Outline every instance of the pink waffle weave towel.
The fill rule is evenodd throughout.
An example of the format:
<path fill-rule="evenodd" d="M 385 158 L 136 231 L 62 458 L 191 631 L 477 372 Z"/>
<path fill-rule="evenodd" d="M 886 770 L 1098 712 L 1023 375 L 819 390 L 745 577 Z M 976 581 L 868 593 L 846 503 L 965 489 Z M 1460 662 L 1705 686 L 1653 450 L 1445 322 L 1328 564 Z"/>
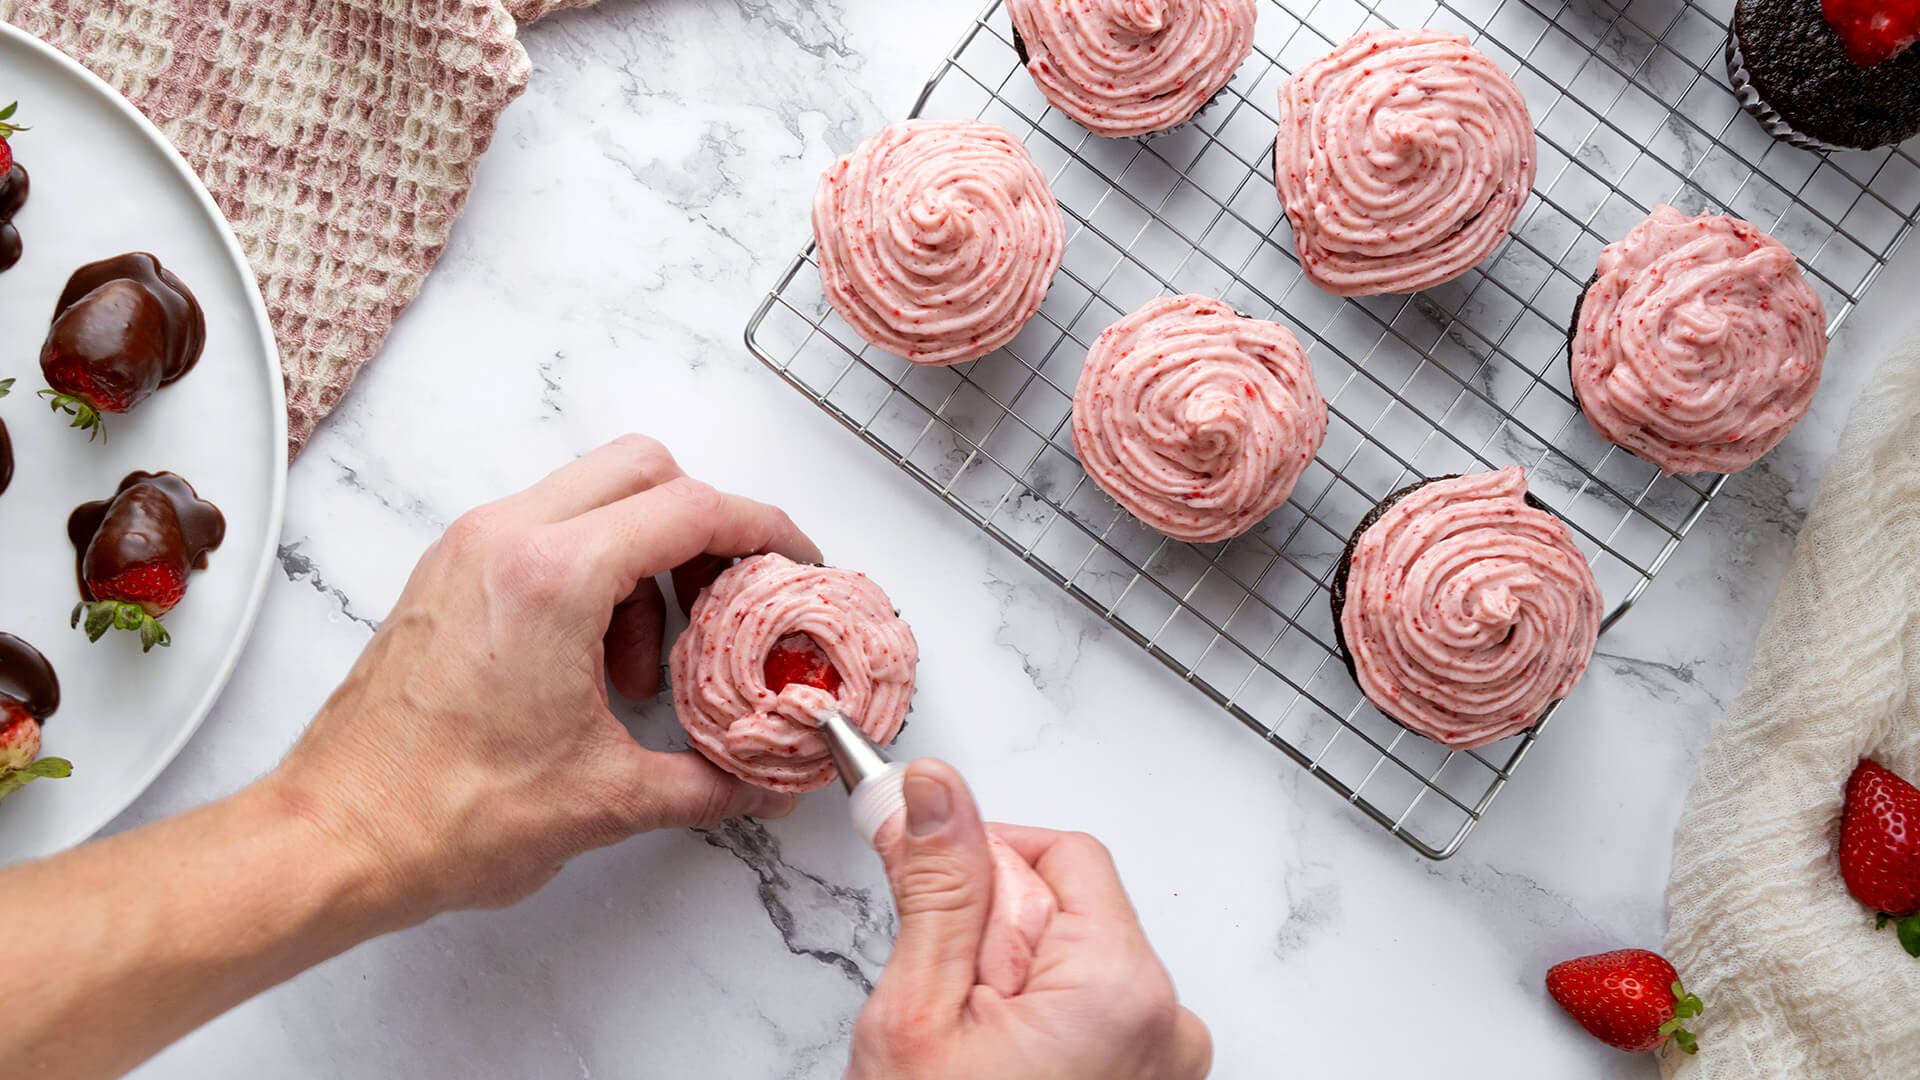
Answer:
<path fill-rule="evenodd" d="M 525 87 L 531 64 L 515 37 L 517 25 L 591 0 L 0 0 L 0 17 L 64 50 L 124 94 L 167 135 L 200 176 L 230 222 L 258 278 L 278 343 L 286 383 L 292 453 L 298 451 L 378 348 L 441 254 L 502 109 Z"/>

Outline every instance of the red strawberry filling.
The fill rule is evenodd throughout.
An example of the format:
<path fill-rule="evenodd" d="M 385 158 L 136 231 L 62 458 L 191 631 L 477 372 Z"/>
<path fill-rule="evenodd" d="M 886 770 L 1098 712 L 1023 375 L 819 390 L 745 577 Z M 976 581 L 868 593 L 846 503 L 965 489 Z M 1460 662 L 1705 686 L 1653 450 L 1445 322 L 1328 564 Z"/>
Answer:
<path fill-rule="evenodd" d="M 1840 38 L 1850 58 L 1859 66 L 1874 66 L 1892 59 L 1920 41 L 1920 0 L 1823 0 L 1822 7 L 1826 20 Z"/>
<path fill-rule="evenodd" d="M 779 639 L 767 657 L 764 668 L 767 688 L 777 693 L 787 685 L 797 683 L 837 694 L 842 684 L 842 677 L 815 640 L 804 633 L 791 633 Z"/>

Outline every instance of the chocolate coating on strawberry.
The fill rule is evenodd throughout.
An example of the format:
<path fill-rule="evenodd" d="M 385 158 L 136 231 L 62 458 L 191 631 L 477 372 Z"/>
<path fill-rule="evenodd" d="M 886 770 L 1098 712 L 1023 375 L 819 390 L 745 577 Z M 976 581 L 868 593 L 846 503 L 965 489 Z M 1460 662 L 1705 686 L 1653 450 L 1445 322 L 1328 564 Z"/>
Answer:
<path fill-rule="evenodd" d="M 208 554 L 224 540 L 225 519 L 215 505 L 200 498 L 188 482 L 176 474 L 135 472 L 123 479 L 113 499 L 83 504 L 71 513 L 67 530 L 75 549 L 82 603 L 74 609 L 73 622 L 78 626 L 84 610 L 88 636 L 95 641 L 111 627 L 140 632 L 144 650 L 170 642 L 158 619 L 183 599 L 190 571 L 205 568 Z"/>
<path fill-rule="evenodd" d="M 27 201 L 30 189 L 30 178 L 26 169 L 15 161 L 0 178 L 0 272 L 9 269 L 18 262 L 23 252 L 23 240 L 12 219 Z"/>
<path fill-rule="evenodd" d="M 150 253 L 128 253 L 83 266 L 73 274 L 59 300 L 41 355 L 41 369 L 51 389 L 42 392 L 57 409 L 74 416 L 73 426 L 98 432 L 101 413 L 124 413 L 138 406 L 157 390 L 182 378 L 199 360 L 205 341 L 205 320 L 201 307 L 186 286 Z"/>
<path fill-rule="evenodd" d="M 54 668 L 35 647 L 15 635 L 0 632 L 0 707 L 10 703 L 17 706 L 36 722 L 43 722 L 57 710 L 60 702 L 60 687 Z"/>

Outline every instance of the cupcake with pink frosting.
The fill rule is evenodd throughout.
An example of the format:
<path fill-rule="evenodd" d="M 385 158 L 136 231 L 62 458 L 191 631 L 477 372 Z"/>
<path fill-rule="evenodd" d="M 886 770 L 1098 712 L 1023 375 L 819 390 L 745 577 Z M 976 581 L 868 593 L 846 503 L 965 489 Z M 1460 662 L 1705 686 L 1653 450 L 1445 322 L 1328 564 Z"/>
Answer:
<path fill-rule="evenodd" d="M 830 752 L 818 730 L 821 714 L 836 708 L 877 744 L 891 743 L 903 723 L 912 696 L 918 653 L 915 638 L 881 589 L 863 575 L 847 570 L 796 563 L 776 553 L 744 559 L 724 572 L 694 601 L 688 627 L 675 642 L 669 661 L 675 710 L 694 747 L 718 766 L 750 783 L 776 791 L 806 792 L 830 783 L 836 775 Z"/>
<path fill-rule="evenodd" d="M 1281 324 L 1242 317 L 1220 300 L 1191 295 L 1157 299 L 1108 327 L 1091 347 L 1075 389 L 1072 413 L 1073 444 L 1086 473 L 1130 514 L 1167 536 L 1191 542 L 1220 541 L 1247 532 L 1284 502 L 1321 444 L 1329 416 L 1306 357 L 1293 333 Z"/>
<path fill-rule="evenodd" d="M 1533 126 L 1525 101 L 1511 78 L 1461 36 L 1427 29 L 1364 32 L 1296 73 L 1282 89 L 1274 163 L 1276 186 L 1294 232 L 1297 255 L 1306 275 L 1324 290 L 1344 296 L 1418 292 L 1453 280 L 1486 258 L 1506 238 L 1531 190 L 1537 167 Z"/>
<path fill-rule="evenodd" d="M 1601 251 L 1597 272 L 1574 310 L 1569 360 L 1575 397 L 1596 433 L 1669 473 L 1740 472 L 1776 446 L 1808 410 L 1821 376 L 1827 345 L 1825 311 L 1789 249 L 1750 223 L 1729 216 L 1691 216 L 1662 205 L 1625 237 Z"/>
<path fill-rule="evenodd" d="M 1063 218 L 1049 185 L 1023 144 L 1005 129 L 984 122 L 913 120 L 890 126 L 867 140 L 822 175 L 811 214 L 824 293 L 835 310 L 868 342 L 918 364 L 945 365 L 979 358 L 1010 342 L 1039 309 L 1059 265 L 1064 245 Z"/>
<path fill-rule="evenodd" d="M 1056 107 L 1094 134 L 1112 139 L 1163 132 L 1188 121 L 1221 93 L 1252 49 L 1257 0 L 1007 0 L 1016 50 L 1043 95 Z"/>
<path fill-rule="evenodd" d="M 1427 480 L 1394 493 L 1363 519 L 1349 543 L 1332 584 L 1332 612 L 1336 639 L 1362 692 L 1383 714 L 1415 732 L 1456 750 L 1477 748 L 1533 727 L 1550 704 L 1567 696 L 1591 661 L 1604 603 L 1590 568 L 1565 525 L 1527 492 L 1524 470 L 1511 467 L 1492 472 Z"/>

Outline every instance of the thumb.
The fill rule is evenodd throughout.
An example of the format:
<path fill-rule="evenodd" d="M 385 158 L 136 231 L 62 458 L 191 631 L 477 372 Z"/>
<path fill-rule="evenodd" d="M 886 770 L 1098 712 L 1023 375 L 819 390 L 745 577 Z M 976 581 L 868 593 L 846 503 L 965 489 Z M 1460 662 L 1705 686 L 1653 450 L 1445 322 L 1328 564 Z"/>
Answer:
<path fill-rule="evenodd" d="M 975 985 L 978 954 L 988 921 L 994 873 L 986 830 L 967 786 L 951 765 L 923 758 L 910 764 L 904 784 L 905 814 L 883 827 L 877 842 L 893 890 L 900 926 L 891 956 L 877 990 L 907 998 L 910 1009 L 933 1017 L 959 1013 Z"/>
<path fill-rule="evenodd" d="M 662 828 L 711 826 L 730 818 L 747 816 L 764 819 L 781 818 L 792 810 L 796 799 L 791 795 L 755 787 L 721 770 L 695 751 L 657 752 L 635 746 L 629 788 L 635 797 L 628 823 L 632 833 Z"/>

